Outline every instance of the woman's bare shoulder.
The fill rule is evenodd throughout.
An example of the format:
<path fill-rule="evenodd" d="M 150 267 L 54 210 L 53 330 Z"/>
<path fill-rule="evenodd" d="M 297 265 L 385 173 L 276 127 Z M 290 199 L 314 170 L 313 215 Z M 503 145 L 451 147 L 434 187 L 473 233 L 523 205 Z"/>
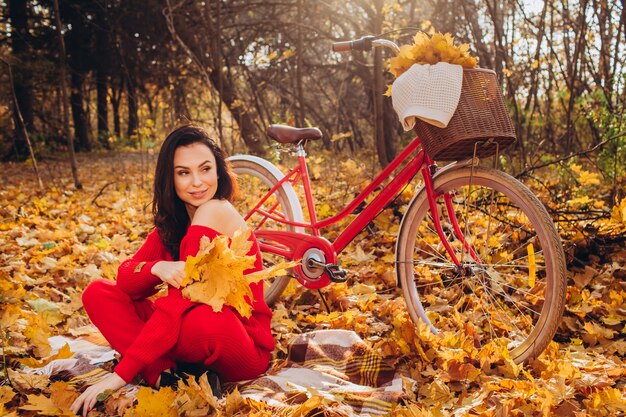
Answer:
<path fill-rule="evenodd" d="M 215 199 L 207 202 L 198 207 L 194 215 L 192 224 L 205 226 L 213 229 L 222 234 L 232 237 L 237 230 L 248 228 L 244 219 L 232 204 L 226 200 L 219 200 Z"/>

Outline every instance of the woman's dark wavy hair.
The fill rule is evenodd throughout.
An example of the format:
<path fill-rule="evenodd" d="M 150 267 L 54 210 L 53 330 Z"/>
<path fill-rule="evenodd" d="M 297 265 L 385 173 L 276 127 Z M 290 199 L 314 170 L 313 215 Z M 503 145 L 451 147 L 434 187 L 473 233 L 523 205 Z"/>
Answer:
<path fill-rule="evenodd" d="M 156 166 L 154 181 L 154 197 L 152 205 L 155 226 L 162 242 L 175 260 L 179 260 L 179 249 L 180 243 L 185 234 L 190 221 L 184 202 L 176 194 L 174 183 L 174 157 L 176 149 L 182 146 L 187 146 L 197 143 L 205 144 L 213 153 L 216 161 L 218 180 L 217 189 L 214 199 L 231 200 L 236 192 L 236 180 L 224 153 L 210 137 L 204 129 L 193 125 L 186 125 L 176 129 L 170 133 L 163 143 L 161 147 Z"/>

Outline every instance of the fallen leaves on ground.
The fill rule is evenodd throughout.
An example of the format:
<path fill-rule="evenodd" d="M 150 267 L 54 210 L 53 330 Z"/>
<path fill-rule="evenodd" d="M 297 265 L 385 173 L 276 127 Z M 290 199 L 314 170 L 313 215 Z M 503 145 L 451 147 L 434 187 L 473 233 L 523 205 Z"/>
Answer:
<path fill-rule="evenodd" d="M 394 206 L 382 213 L 348 248 L 342 257 L 351 279 L 346 283 L 334 284 L 322 290 L 331 311 L 326 312 L 318 294 L 291 283 L 275 307 L 272 326 L 278 344 L 274 354 L 276 367 L 284 361 L 287 343 L 294 335 L 316 329 L 340 328 L 354 330 L 381 355 L 416 381 L 413 400 L 394 409 L 390 416 L 456 417 L 461 416 L 621 416 L 626 412 L 626 282 L 626 251 L 620 238 L 626 229 L 623 199 L 612 208 L 594 208 L 605 213 L 593 221 L 570 218 L 560 223 L 570 264 L 565 317 L 554 340 L 540 357 L 523 366 L 514 364 L 498 342 L 475 347 L 471 322 L 462 332 L 434 336 L 425 326 L 415 325 L 408 316 L 401 291 L 395 286 L 393 248 L 403 206 L 416 188 L 413 184 Z M 47 339 L 54 335 L 85 335 L 94 329 L 83 311 L 80 296 L 87 283 L 96 278 L 114 279 L 118 264 L 136 251 L 151 228 L 148 211 L 150 197 L 149 173 L 154 167 L 153 158 L 140 165 L 140 154 L 83 157 L 79 163 L 84 190 L 73 190 L 68 165 L 54 161 L 40 161 L 40 168 L 46 176 L 46 193 L 39 195 L 28 164 L 4 164 L 0 200 L 0 270 L 2 347 L 5 364 L 0 375 L 0 415 L 71 415 L 67 408 L 76 394 L 75 388 L 39 375 L 28 375 L 22 371 L 24 366 L 39 366 L 72 353 L 67 347 L 53 353 Z M 275 414 L 269 405 L 244 399 L 235 389 L 217 402 L 209 393 L 210 387 L 202 381 L 189 380 L 175 392 L 166 387 L 156 391 L 143 386 L 133 401 L 119 392 L 109 395 L 91 415 L 175 415 L 268 416 Z M 310 169 L 320 206 L 332 213 L 364 184 L 368 170 L 351 163 L 334 164 L 320 154 Z M 582 168 L 572 167 L 572 177 L 579 182 L 574 198 L 587 194 L 592 201 L 563 198 L 563 182 L 547 179 L 535 189 L 552 210 L 593 209 L 597 204 L 591 196 L 603 193 L 598 177 Z M 289 416 L 319 415 L 339 416 L 338 407 L 307 391 L 308 400 L 282 412 Z M 606 244 L 599 245 L 589 230 L 604 237 Z M 329 231 L 330 238 L 338 233 L 336 228 Z M 330 184 L 323 178 L 337 178 Z"/>

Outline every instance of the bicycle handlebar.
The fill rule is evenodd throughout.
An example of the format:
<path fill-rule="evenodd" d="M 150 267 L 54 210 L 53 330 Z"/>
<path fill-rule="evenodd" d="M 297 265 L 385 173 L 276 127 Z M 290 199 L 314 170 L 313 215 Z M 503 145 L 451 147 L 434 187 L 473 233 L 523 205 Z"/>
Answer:
<path fill-rule="evenodd" d="M 338 52 L 347 52 L 352 50 L 363 51 L 370 51 L 372 48 L 372 41 L 376 38 L 373 36 L 365 36 L 359 39 L 339 42 L 333 43 L 332 47 L 333 51 Z"/>
<path fill-rule="evenodd" d="M 368 35 L 358 39 L 354 40 L 335 42 L 331 45 L 334 52 L 348 52 L 353 50 L 360 51 L 371 51 L 373 47 L 378 47 L 383 46 L 391 49 L 398 54 L 399 50 L 398 45 L 391 41 L 384 39 L 379 39 L 375 36 Z"/>

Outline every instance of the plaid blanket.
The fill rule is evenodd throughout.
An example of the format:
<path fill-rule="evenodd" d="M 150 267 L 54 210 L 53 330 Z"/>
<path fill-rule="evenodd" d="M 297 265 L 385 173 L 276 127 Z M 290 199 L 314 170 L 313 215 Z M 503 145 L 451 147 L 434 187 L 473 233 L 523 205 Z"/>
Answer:
<path fill-rule="evenodd" d="M 287 360 L 275 365 L 270 371 L 256 379 L 232 385 L 226 389 L 237 387 L 243 398 L 263 402 L 279 411 L 288 407 L 304 403 L 312 397 L 320 398 L 326 405 L 331 405 L 334 411 L 347 416 L 376 415 L 388 413 L 394 405 L 408 398 L 407 390 L 412 390 L 412 380 L 402 376 L 386 363 L 354 332 L 345 330 L 319 330 L 297 336 L 289 345 Z M 28 368 L 23 371 L 30 374 L 47 375 L 51 378 L 65 380 L 78 387 L 91 385 L 107 374 L 116 353 L 98 334 L 78 339 L 56 336 L 49 339 L 54 351 L 68 343 L 74 354 L 72 358 L 54 360 L 42 368 Z M 134 395 L 139 387 L 132 385 L 126 387 L 127 395 Z"/>
<path fill-rule="evenodd" d="M 295 338 L 290 344 L 288 361 L 277 369 L 238 387 L 243 397 L 265 402 L 272 406 L 279 408 L 306 400 L 311 395 L 318 395 L 344 409 L 346 415 L 376 415 L 388 413 L 394 405 L 408 398 L 404 382 L 408 383 L 408 389 L 412 389 L 412 381 L 400 375 L 365 344 L 355 332 L 344 330 L 320 330 L 303 334 Z"/>

